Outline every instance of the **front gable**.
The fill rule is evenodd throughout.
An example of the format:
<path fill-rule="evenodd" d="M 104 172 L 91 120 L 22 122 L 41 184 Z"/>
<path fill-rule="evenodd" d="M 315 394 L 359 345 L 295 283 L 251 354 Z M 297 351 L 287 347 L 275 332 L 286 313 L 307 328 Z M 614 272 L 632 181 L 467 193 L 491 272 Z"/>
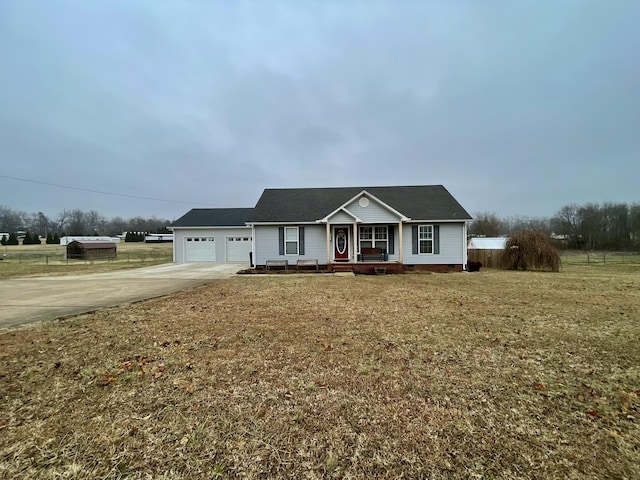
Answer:
<path fill-rule="evenodd" d="M 323 222 L 336 223 L 336 222 L 353 223 L 353 222 L 360 223 L 395 223 L 409 220 L 406 216 L 396 210 L 391 206 L 380 200 L 365 190 L 363 190 L 324 218 L 319 221 Z M 348 217 L 352 217 L 350 221 Z"/>
<path fill-rule="evenodd" d="M 341 207 L 341 208 L 326 218 L 326 222 L 334 224 L 339 223 L 362 223 L 361 219 L 345 208 Z"/>

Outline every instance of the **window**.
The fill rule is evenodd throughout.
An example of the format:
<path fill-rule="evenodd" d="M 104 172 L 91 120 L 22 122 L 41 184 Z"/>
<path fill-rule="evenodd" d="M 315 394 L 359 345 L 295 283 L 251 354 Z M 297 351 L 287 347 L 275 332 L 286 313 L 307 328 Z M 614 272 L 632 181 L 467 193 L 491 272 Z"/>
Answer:
<path fill-rule="evenodd" d="M 419 254 L 433 254 L 433 225 L 420 225 L 418 228 Z"/>
<path fill-rule="evenodd" d="M 298 255 L 299 247 L 299 240 L 298 227 L 285 227 L 284 231 L 285 233 L 285 255 Z"/>
<path fill-rule="evenodd" d="M 384 254 L 388 252 L 388 226 L 364 227 L 364 226 L 359 229 L 359 240 L 360 248 L 371 248 L 373 247 L 381 249 Z"/>

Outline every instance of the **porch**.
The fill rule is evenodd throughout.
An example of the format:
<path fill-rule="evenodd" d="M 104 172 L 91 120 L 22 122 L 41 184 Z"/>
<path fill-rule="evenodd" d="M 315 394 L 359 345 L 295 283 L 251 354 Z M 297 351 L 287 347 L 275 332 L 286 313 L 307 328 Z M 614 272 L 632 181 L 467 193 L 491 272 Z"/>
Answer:
<path fill-rule="evenodd" d="M 356 274 L 365 274 L 369 275 L 386 273 L 387 274 L 399 274 L 404 273 L 404 267 L 399 261 L 361 261 L 357 262 L 332 262 L 327 267 L 330 272 L 352 272 Z"/>

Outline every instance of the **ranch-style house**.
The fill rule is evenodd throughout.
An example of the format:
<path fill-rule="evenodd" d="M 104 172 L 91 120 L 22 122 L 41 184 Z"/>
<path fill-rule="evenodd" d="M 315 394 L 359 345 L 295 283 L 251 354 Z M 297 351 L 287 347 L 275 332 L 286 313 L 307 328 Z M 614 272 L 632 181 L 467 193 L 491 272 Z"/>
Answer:
<path fill-rule="evenodd" d="M 171 225 L 175 235 L 174 248 L 174 261 L 251 262 L 251 266 L 259 269 L 282 268 L 325 268 L 336 271 L 345 270 L 361 273 L 372 273 L 381 267 L 390 273 L 409 270 L 462 271 L 467 263 L 467 223 L 472 218 L 443 185 L 420 186 L 346 187 L 330 188 L 265 189 L 254 208 L 220 209 L 193 209 Z"/>

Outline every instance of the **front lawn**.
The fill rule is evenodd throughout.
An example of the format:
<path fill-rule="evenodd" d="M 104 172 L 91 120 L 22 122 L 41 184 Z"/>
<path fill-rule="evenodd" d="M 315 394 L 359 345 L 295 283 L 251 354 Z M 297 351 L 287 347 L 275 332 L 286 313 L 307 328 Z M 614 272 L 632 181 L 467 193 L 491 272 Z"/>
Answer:
<path fill-rule="evenodd" d="M 483 271 L 476 273 L 336 277 L 325 275 L 245 275 L 177 295 L 1 333 L 0 343 L 0 478 L 409 478 L 640 478 L 640 271 L 570 267 L 559 273 Z"/>

